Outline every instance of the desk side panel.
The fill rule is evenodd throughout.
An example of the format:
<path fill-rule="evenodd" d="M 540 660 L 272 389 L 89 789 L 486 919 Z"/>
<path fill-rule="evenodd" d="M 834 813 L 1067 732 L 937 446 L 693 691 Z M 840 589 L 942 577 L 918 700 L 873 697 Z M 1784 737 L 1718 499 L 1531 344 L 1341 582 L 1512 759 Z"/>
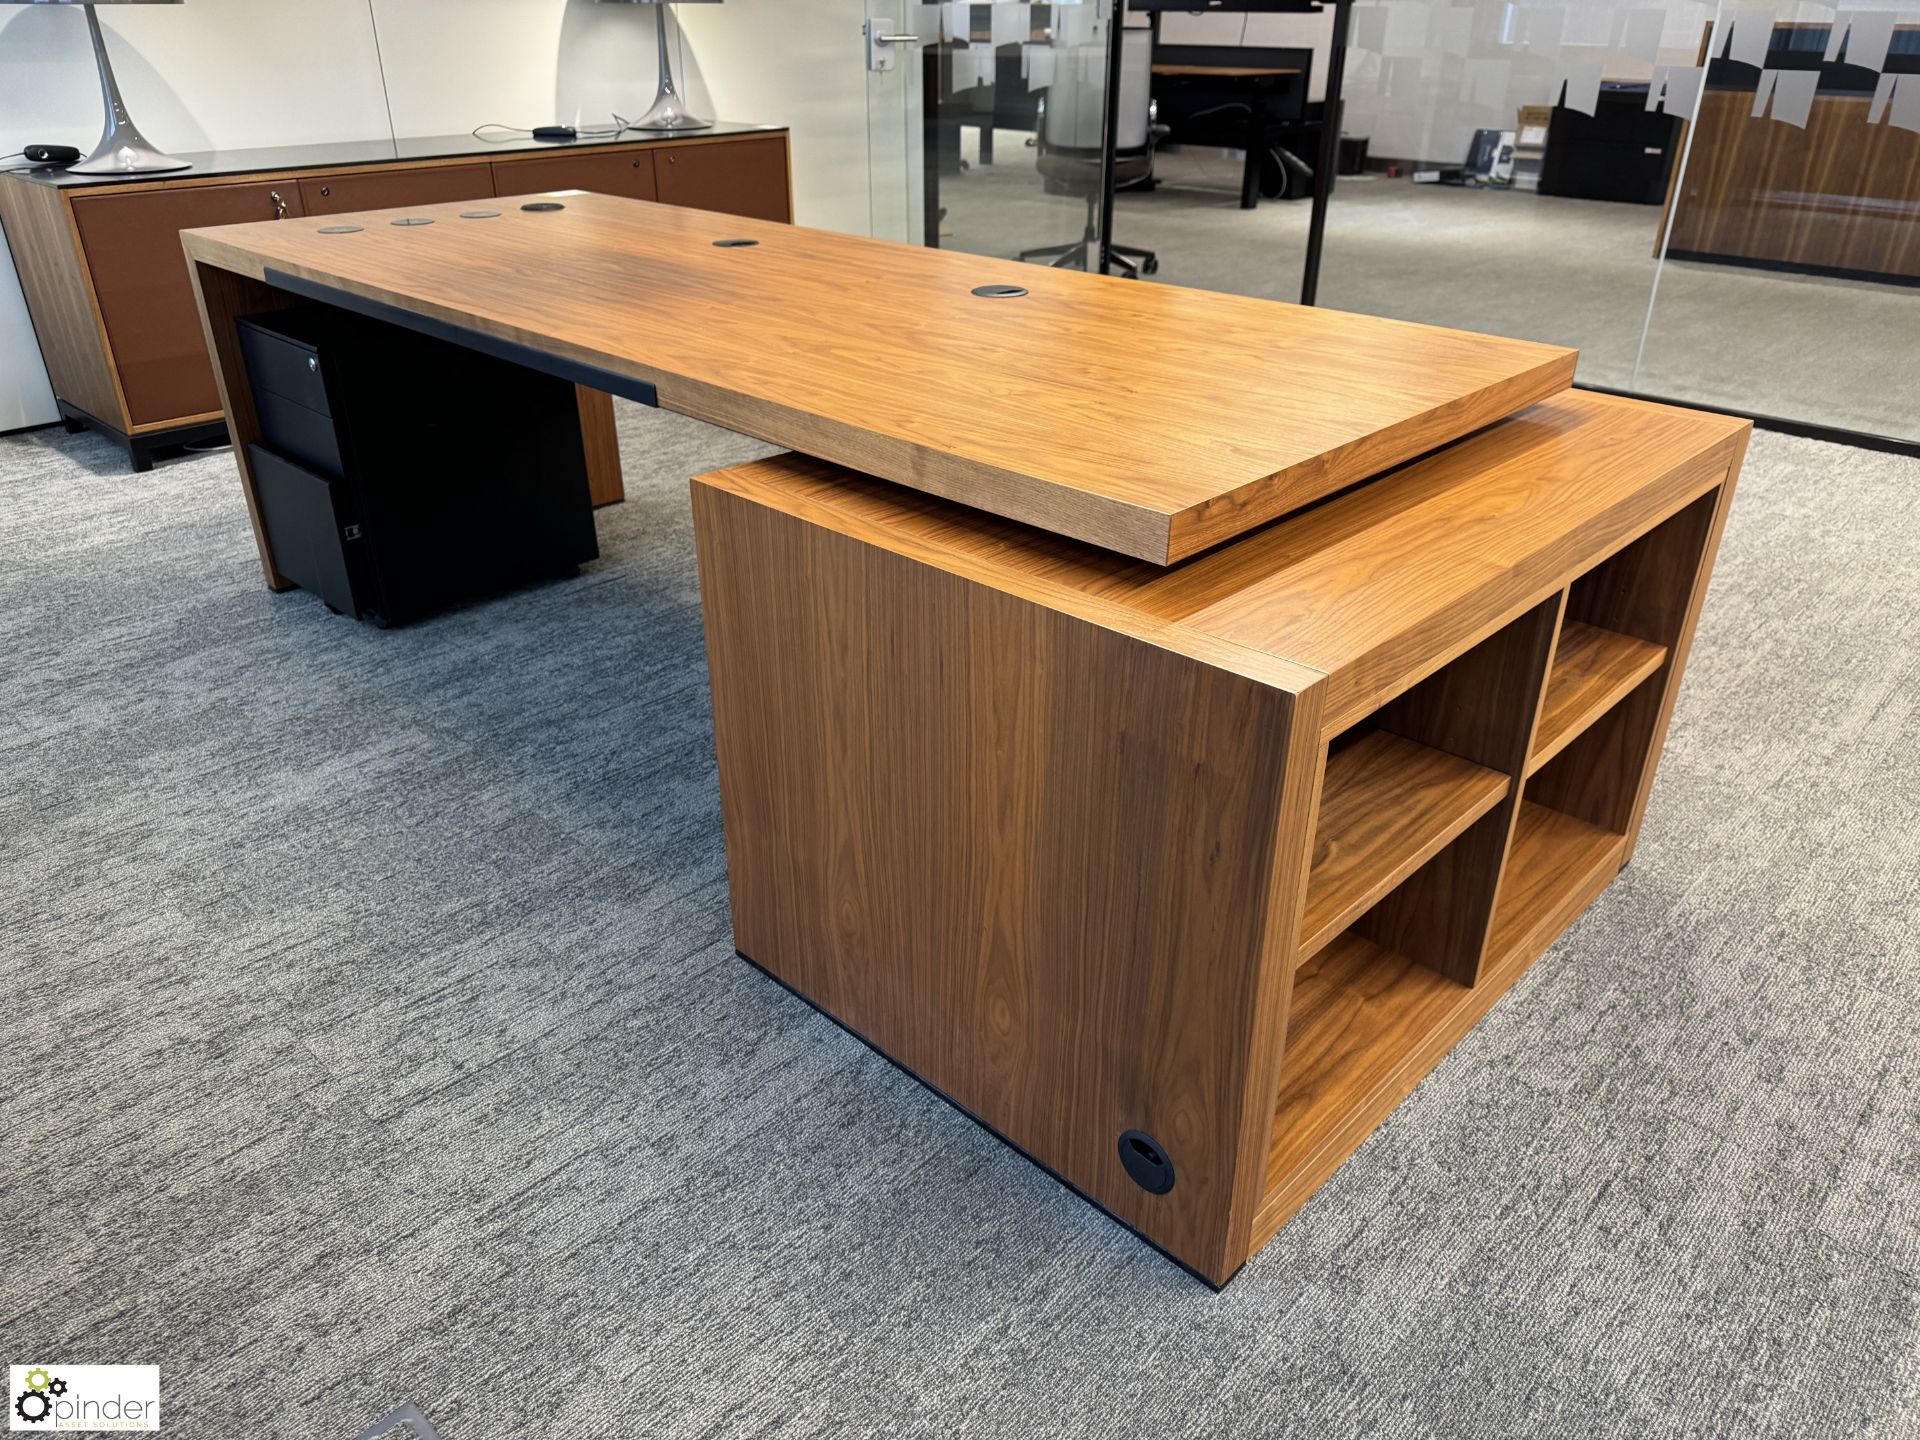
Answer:
<path fill-rule="evenodd" d="M 247 315 L 272 312 L 297 303 L 296 298 L 254 279 L 196 261 L 189 255 L 188 270 L 246 504 L 265 581 L 272 590 L 285 591 L 295 587 L 277 568 L 265 525 L 249 451 L 262 437 L 250 379 L 240 347 L 237 321 Z"/>
<path fill-rule="evenodd" d="M 1312 808 L 1302 747 L 1317 749 L 1317 685 L 1302 695 L 1229 672 L 697 481 L 694 500 L 737 949 L 1201 1275 L 1222 1284 L 1246 1256 L 1284 1028 L 1288 957 Z M 1173 1189 L 1151 1195 L 1123 1169 L 1119 1146 L 1124 1130 L 1145 1131 L 1173 1162 Z"/>

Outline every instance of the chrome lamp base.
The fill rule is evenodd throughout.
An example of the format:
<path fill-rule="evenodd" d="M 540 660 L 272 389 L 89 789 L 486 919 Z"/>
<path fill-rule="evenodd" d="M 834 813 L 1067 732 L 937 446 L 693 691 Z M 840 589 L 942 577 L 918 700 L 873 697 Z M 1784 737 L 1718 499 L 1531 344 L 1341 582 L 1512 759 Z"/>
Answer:
<path fill-rule="evenodd" d="M 89 157 L 68 167 L 73 174 L 130 174 L 175 171 L 191 168 L 191 163 L 165 154 L 152 145 L 133 122 L 120 95 L 93 4 L 84 5 L 107 113 L 102 138 Z"/>
<path fill-rule="evenodd" d="M 695 117 L 688 111 L 678 90 L 671 70 L 666 21 L 667 4 L 659 2 L 656 6 L 657 33 L 660 68 L 659 90 L 651 107 L 630 125 L 631 129 L 647 131 L 678 131 L 710 128 L 714 121 Z"/>

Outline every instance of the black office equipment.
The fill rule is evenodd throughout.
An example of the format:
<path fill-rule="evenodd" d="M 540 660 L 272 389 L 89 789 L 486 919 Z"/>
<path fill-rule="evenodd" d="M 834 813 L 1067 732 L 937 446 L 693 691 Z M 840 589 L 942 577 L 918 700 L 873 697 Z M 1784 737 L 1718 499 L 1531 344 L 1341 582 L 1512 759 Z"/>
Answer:
<path fill-rule="evenodd" d="M 255 394 L 262 443 L 250 447 L 265 528 L 281 572 L 338 611 L 385 626 L 408 622 L 455 603 L 529 581 L 567 575 L 598 554 L 575 387 L 571 383 L 441 339 L 338 310 L 304 307 L 244 318 L 238 323 L 241 347 Z"/>
<path fill-rule="evenodd" d="M 1669 113 L 1646 111 L 1646 84 L 1603 83 L 1593 116 L 1559 106 L 1554 107 L 1538 189 L 1541 194 L 1657 205 L 1664 202 L 1680 136 L 1680 120 Z"/>
<path fill-rule="evenodd" d="M 25 159 L 34 164 L 71 165 L 80 159 L 81 153 L 77 148 L 63 145 L 32 144 L 25 147 L 21 153 Z"/>
<path fill-rule="evenodd" d="M 1252 209 L 1260 196 L 1294 198 L 1311 194 L 1314 165 L 1300 156 L 1318 140 L 1319 118 L 1310 115 L 1307 100 L 1313 57 L 1312 48 L 1155 44 L 1153 94 L 1159 122 L 1167 126 L 1173 142 L 1241 148 L 1247 155 L 1240 203 Z"/>

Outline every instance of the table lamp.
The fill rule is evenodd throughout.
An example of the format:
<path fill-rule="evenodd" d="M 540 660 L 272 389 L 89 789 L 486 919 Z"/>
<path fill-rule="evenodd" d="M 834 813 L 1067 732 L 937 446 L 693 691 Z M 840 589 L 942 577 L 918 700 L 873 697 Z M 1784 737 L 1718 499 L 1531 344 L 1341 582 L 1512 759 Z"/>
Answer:
<path fill-rule="evenodd" d="M 81 4 L 85 11 L 103 94 L 106 116 L 103 136 L 90 156 L 66 168 L 75 173 L 102 174 L 162 172 L 191 168 L 191 163 L 163 154 L 146 140 L 128 113 L 118 87 L 94 8 L 95 3 L 121 4 L 144 3 L 179 4 L 183 0 L 0 0 L 0 4 Z"/>
<path fill-rule="evenodd" d="M 656 6 L 660 75 L 658 92 L 655 101 L 646 113 L 632 122 L 629 128 L 641 130 L 687 130 L 709 128 L 714 122 L 698 118 L 688 112 L 677 89 L 670 65 L 666 9 L 671 0 L 599 0 L 603 3 L 651 4 Z M 721 0 L 682 0 L 682 3 L 721 3 Z"/>

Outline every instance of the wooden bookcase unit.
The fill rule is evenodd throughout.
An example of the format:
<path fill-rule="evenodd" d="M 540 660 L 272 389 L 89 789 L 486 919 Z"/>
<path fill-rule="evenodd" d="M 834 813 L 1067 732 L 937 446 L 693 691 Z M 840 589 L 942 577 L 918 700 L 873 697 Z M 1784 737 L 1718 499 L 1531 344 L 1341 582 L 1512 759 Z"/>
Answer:
<path fill-rule="evenodd" d="M 1215 1285 L 1230 1278 L 1609 882 L 1630 855 L 1747 434 L 1743 422 L 1571 391 L 1343 494 L 1174 567 L 1134 561 L 798 456 L 779 457 L 696 479 L 694 498 L 737 947 L 748 957 Z M 1171 1166 L 1172 1187 L 1152 1192 L 1124 1152 L 1131 1134 Z"/>
<path fill-rule="evenodd" d="M 1627 860 L 1680 671 L 1675 659 L 1704 586 L 1719 490 L 1707 493 L 1433 676 L 1329 742 L 1273 1132 L 1267 1190 L 1255 1223 L 1256 1244 L 1278 1229 L 1450 1046 L 1593 899 Z"/>

